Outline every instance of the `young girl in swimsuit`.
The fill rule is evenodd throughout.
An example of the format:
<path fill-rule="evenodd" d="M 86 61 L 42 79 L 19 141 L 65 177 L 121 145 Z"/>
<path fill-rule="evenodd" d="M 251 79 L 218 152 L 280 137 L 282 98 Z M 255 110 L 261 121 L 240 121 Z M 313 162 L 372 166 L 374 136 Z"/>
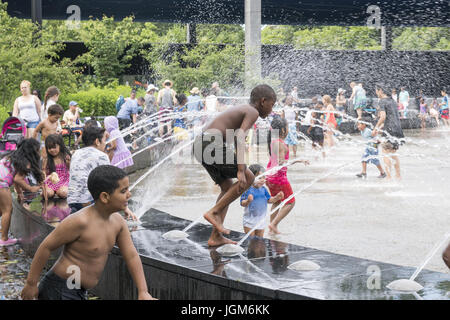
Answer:
<path fill-rule="evenodd" d="M 326 110 L 325 123 L 327 128 L 325 132 L 325 140 L 328 146 L 330 147 L 334 146 L 334 139 L 333 141 L 334 130 L 336 130 L 337 126 L 337 124 L 334 113 L 335 109 L 332 103 L 331 98 L 329 95 L 324 95 L 322 99 L 322 101 L 324 104 Z"/>
<path fill-rule="evenodd" d="M 18 146 L 17 149 L 10 154 L 5 156 L 0 162 L 0 212 L 2 229 L 1 234 L 0 246 L 5 246 L 14 245 L 18 240 L 13 238 L 8 238 L 8 234 L 9 230 L 12 211 L 12 196 L 10 187 L 14 184 L 18 193 L 18 198 L 23 198 L 22 189 L 32 192 L 37 192 L 41 189 L 41 185 L 31 186 L 27 183 L 26 176 L 31 173 L 40 185 L 43 180 L 43 176 L 39 166 L 40 160 L 39 149 L 40 151 L 40 143 L 32 138 L 24 139 Z"/>
<path fill-rule="evenodd" d="M 270 159 L 267 168 L 268 171 L 274 167 L 286 164 L 289 159 L 289 148 L 284 142 L 289 130 L 287 121 L 283 118 L 276 118 L 272 121 L 271 126 L 272 130 L 269 134 L 269 151 Z M 287 178 L 287 167 L 284 167 L 273 173 L 266 175 L 266 183 L 270 191 L 272 197 L 276 197 L 281 190 L 283 193 L 283 198 L 274 203 L 271 210 L 274 210 L 283 201 L 293 194 L 292 188 Z M 279 223 L 288 215 L 295 205 L 295 197 L 292 197 L 282 208 L 273 212 L 270 218 L 269 231 L 276 234 L 280 233 L 277 228 Z M 292 163 L 300 163 L 309 164 L 309 162 L 305 160 L 298 160 Z M 277 139 L 272 140 L 276 133 L 278 135 Z"/>
<path fill-rule="evenodd" d="M 62 136 L 58 134 L 50 134 L 45 141 L 45 145 L 47 157 L 43 160 L 43 169 L 47 176 L 49 176 L 54 172 L 56 172 L 58 176 L 58 181 L 53 181 L 48 178 L 45 181 L 45 188 L 46 196 L 50 198 L 56 195 L 61 198 L 67 198 L 68 186 L 69 185 L 71 153 L 64 144 Z"/>

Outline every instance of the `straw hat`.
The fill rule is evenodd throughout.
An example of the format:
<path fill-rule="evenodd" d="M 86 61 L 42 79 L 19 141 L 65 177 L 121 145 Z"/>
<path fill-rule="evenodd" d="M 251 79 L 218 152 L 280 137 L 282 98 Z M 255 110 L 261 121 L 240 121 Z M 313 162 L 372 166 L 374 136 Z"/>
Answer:
<path fill-rule="evenodd" d="M 192 94 L 200 94 L 200 91 L 198 87 L 194 87 L 190 92 Z"/>
<path fill-rule="evenodd" d="M 173 85 L 172 81 L 168 80 L 165 80 L 163 83 L 163 85 L 166 85 L 166 83 L 170 83 L 170 87 L 171 86 Z"/>

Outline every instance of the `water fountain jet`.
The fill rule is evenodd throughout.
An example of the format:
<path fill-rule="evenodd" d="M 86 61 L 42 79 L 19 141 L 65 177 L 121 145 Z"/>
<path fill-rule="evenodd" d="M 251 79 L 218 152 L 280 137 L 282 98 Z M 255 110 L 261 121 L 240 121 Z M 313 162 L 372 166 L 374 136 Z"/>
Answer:
<path fill-rule="evenodd" d="M 401 279 L 390 282 L 386 287 L 394 291 L 407 292 L 414 292 L 414 293 L 423 289 L 423 286 L 416 282 L 415 279 L 425 266 L 436 253 L 450 237 L 450 232 L 445 235 L 443 240 L 438 243 L 428 255 L 420 266 L 416 270 L 413 274 L 409 279 Z"/>

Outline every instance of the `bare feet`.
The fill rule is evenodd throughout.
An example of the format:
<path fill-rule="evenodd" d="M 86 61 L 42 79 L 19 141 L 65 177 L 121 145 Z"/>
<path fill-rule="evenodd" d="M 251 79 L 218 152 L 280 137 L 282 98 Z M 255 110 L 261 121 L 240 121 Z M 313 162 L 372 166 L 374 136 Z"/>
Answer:
<path fill-rule="evenodd" d="M 276 226 L 271 223 L 270 225 L 269 223 L 268 229 L 269 227 L 269 231 L 275 234 L 280 234 L 280 232 L 277 228 L 277 226 Z"/>
<path fill-rule="evenodd" d="M 220 219 L 218 215 L 213 213 L 210 211 L 208 211 L 208 212 L 204 214 L 204 218 L 213 225 L 214 229 L 215 227 L 219 233 L 229 234 L 230 232 L 230 230 L 224 228 Z"/>
<path fill-rule="evenodd" d="M 212 234 L 210 238 L 208 241 L 208 246 L 213 247 L 220 246 L 226 244 L 237 244 L 237 242 L 226 238 L 221 235 L 218 237 L 214 237 Z"/>

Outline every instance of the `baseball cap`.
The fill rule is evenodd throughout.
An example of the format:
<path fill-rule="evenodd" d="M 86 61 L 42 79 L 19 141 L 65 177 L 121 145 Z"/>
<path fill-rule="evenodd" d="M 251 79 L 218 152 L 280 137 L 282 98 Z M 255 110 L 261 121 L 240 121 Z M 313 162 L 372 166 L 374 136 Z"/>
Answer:
<path fill-rule="evenodd" d="M 79 104 L 75 101 L 70 101 L 69 106 L 76 106 Z"/>

